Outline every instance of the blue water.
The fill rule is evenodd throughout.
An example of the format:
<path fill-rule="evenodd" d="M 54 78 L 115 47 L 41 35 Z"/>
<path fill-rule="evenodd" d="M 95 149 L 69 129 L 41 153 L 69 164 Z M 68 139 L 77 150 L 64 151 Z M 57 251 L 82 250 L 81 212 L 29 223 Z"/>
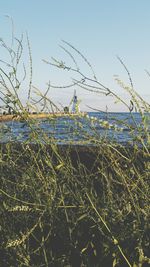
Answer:
<path fill-rule="evenodd" d="M 114 141 L 121 143 L 133 142 L 137 134 L 137 126 L 142 136 L 143 132 L 143 126 L 141 117 L 139 113 L 133 113 L 132 115 L 129 113 L 111 113 L 91 112 L 85 117 L 72 118 L 66 117 L 60 117 L 53 119 L 37 119 L 33 122 L 30 121 L 29 124 L 25 122 L 13 121 L 0 123 L 0 142 L 12 142 L 17 141 L 22 142 L 24 141 L 29 142 L 33 142 L 37 139 L 44 142 L 51 142 L 55 140 L 58 144 L 66 144 L 70 143 L 77 144 L 86 144 L 98 142 L 101 139 L 109 140 Z M 146 116 L 147 120 L 147 124 L 149 128 L 150 115 L 148 114 Z M 34 135 L 36 132 L 36 136 Z"/>

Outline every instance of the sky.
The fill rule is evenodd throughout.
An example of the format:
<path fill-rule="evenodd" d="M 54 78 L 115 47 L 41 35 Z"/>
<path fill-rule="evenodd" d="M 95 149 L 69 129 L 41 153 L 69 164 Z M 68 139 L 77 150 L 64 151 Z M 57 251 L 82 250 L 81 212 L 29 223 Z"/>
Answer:
<path fill-rule="evenodd" d="M 18 0 L 1 0 L 0 7 L 0 37 L 10 44 L 12 34 L 11 17 L 13 21 L 13 32 L 16 37 L 20 39 L 22 32 L 24 35 L 24 59 L 26 64 L 27 74 L 30 69 L 27 48 L 26 33 L 28 33 L 32 55 L 33 73 L 32 80 L 33 86 L 39 88 L 43 94 L 47 89 L 47 83 L 60 86 L 71 84 L 73 79 L 77 78 L 76 74 L 69 71 L 60 70 L 43 62 L 43 59 L 50 61 L 52 57 L 63 61 L 68 66 L 74 66 L 69 57 L 60 46 L 63 46 L 71 52 L 77 61 L 81 71 L 83 73 L 90 78 L 93 77 L 91 72 L 84 60 L 73 50 L 61 41 L 64 40 L 72 45 L 84 54 L 92 66 L 99 82 L 108 87 L 126 101 L 130 101 L 130 96 L 119 86 L 115 80 L 116 74 L 128 86 L 129 82 L 127 73 L 117 58 L 118 55 L 123 61 L 127 67 L 132 77 L 134 88 L 146 101 L 150 102 L 150 79 L 145 70 L 150 71 L 150 0 L 54 0 L 28 0 L 24 1 Z M 89 92 L 77 86 L 69 88 L 50 88 L 48 95 L 56 104 L 64 106 L 70 102 L 74 88 L 77 92 L 78 98 L 82 100 L 80 105 L 82 110 L 88 110 L 88 106 L 105 111 L 107 105 L 108 111 L 126 111 L 125 107 L 116 102 L 114 98 L 100 94 Z M 25 84 L 21 92 L 21 97 L 25 102 L 27 92 Z M 5 50 L 0 48 L 0 58 L 5 60 Z"/>

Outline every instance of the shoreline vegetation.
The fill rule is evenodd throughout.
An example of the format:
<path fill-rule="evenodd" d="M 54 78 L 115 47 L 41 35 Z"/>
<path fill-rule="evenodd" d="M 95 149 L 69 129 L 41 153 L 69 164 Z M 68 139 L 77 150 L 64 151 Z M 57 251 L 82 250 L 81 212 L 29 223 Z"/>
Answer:
<path fill-rule="evenodd" d="M 35 127 L 36 120 L 28 119 L 32 117 L 47 116 L 51 118 L 59 110 L 48 95 L 50 88 L 66 88 L 66 85 L 56 86 L 49 84 L 45 94 L 38 90 L 35 98 L 32 94 L 32 89 L 36 87 L 32 86 L 32 56 L 28 35 L 27 39 L 29 60 L 29 69 L 28 94 L 25 108 L 22 103 L 19 96 L 22 88 L 22 83 L 27 77 L 27 71 L 23 68 L 21 73 L 20 67 L 23 51 L 23 36 L 19 39 L 14 37 L 13 47 L 8 47 L 4 41 L 0 39 L 1 46 L 6 50 L 10 57 L 8 62 L 1 60 L 0 75 L 0 97 L 3 110 L 12 110 L 12 115 L 2 115 L 0 119 L 5 121 L 17 118 L 15 114 L 19 114 L 19 119 L 24 120 L 30 129 L 30 136 L 23 142 L 14 142 L 0 143 L 0 175 L 1 179 L 0 190 L 1 205 L 0 209 L 1 213 L 0 230 L 1 239 L 0 250 L 0 265 L 7 267 L 102 267 L 148 267 L 150 263 L 149 252 L 150 241 L 149 236 L 149 220 L 150 212 L 149 199 L 150 185 L 149 181 L 150 173 L 150 136 L 149 121 L 150 105 L 141 98 L 135 91 L 130 74 L 122 60 L 117 58 L 124 68 L 129 78 L 129 85 L 125 85 L 117 76 L 116 83 L 129 94 L 129 102 L 122 99 L 98 80 L 91 65 L 84 55 L 69 43 L 63 41 L 63 50 L 73 62 L 73 66 L 68 66 L 62 61 L 52 58 L 52 62 L 44 61 L 48 65 L 70 73 L 74 76 L 67 88 L 76 87 L 96 94 L 111 95 L 115 101 L 119 101 L 127 108 L 134 127 L 125 120 L 120 122 L 130 129 L 133 140 L 132 145 L 123 145 L 107 138 L 107 129 L 113 127 L 107 122 L 102 122 L 106 128 L 106 134 L 101 138 L 97 139 L 97 132 L 93 125 L 94 136 L 87 135 L 87 140 L 94 142 L 95 146 L 81 145 L 70 145 L 58 145 L 54 137 L 47 134 L 39 128 Z M 91 75 L 85 75 L 80 69 L 76 60 L 77 55 L 89 68 Z M 141 119 L 139 126 L 133 116 L 133 112 L 138 112 Z M 42 114 L 29 114 L 30 110 L 39 110 L 39 105 Z M 78 126 L 78 131 L 83 131 L 82 126 L 76 119 L 76 114 L 73 115 Z M 91 123 L 96 119 L 88 116 L 87 120 Z M 20 76 L 23 71 L 22 80 Z"/>
<path fill-rule="evenodd" d="M 148 266 L 149 241 L 148 237 L 149 225 L 148 216 L 149 218 L 149 173 L 148 171 L 149 159 L 148 155 L 141 149 L 136 149 L 132 146 L 124 147 L 118 145 L 118 147 L 106 143 L 96 147 L 82 146 L 61 146 L 38 144 L 9 143 L 0 145 L 1 155 L 1 177 L 2 185 L 1 189 L 2 201 L 2 209 L 3 219 L 1 225 L 2 231 L 1 262 L 7 266 L 15 266 L 17 261 L 18 266 L 22 266 L 26 261 L 26 266 L 41 266 L 45 261 L 43 254 L 45 250 L 47 266 L 112 266 L 116 261 L 116 266 Z M 130 264 L 125 262 L 130 260 Z"/>

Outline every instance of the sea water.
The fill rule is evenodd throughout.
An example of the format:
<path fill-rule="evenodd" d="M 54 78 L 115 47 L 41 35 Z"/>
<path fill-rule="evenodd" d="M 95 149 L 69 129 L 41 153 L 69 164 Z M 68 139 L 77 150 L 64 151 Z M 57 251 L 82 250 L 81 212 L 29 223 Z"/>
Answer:
<path fill-rule="evenodd" d="M 47 119 L 37 119 L 33 121 L 29 121 L 29 123 L 24 121 L 18 121 L 0 122 L 0 142 L 2 143 L 18 141 L 21 142 L 35 142 L 38 140 L 44 142 L 49 142 L 55 141 L 59 144 L 93 144 L 97 142 L 102 139 L 109 140 L 121 143 L 125 143 L 134 141 L 135 137 L 140 133 L 144 138 L 144 130 L 143 132 L 144 125 L 142 122 L 141 114 L 137 113 L 110 113 L 94 112 L 90 112 L 85 116 L 69 117 L 59 117 Z M 145 124 L 147 124 L 147 127 L 150 131 L 150 127 L 149 123 L 150 119 L 150 114 L 146 114 Z"/>

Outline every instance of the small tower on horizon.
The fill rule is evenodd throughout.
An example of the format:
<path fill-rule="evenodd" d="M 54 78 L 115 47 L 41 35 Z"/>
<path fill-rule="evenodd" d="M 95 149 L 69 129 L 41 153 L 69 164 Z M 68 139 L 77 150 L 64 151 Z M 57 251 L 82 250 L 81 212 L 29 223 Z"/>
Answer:
<path fill-rule="evenodd" d="M 71 111 L 72 113 L 76 113 L 80 112 L 79 107 L 79 102 L 76 94 L 76 90 L 74 90 L 74 95 L 71 102 L 72 102 L 72 107 Z"/>

